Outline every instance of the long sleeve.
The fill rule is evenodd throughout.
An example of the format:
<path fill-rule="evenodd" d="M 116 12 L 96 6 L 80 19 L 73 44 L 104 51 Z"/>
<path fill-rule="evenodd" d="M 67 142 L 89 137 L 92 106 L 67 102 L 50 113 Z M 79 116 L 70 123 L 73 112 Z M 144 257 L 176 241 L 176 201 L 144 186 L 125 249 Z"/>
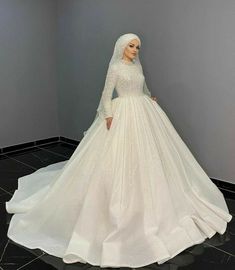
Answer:
<path fill-rule="evenodd" d="M 145 80 L 144 79 L 143 91 L 144 93 L 150 97 L 151 97 L 151 93 L 148 88 Z"/>
<path fill-rule="evenodd" d="M 110 66 L 108 69 L 106 76 L 105 82 L 101 97 L 99 105 L 97 109 L 99 115 L 103 116 L 104 118 L 111 117 L 112 117 L 112 105 L 111 101 L 113 92 L 116 84 L 117 76 L 117 70 L 115 66 Z"/>

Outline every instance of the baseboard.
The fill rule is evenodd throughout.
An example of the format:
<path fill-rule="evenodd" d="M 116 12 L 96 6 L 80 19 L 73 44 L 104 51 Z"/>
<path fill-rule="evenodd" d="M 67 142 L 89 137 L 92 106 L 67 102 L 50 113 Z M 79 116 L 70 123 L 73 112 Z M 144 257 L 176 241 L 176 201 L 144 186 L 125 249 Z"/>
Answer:
<path fill-rule="evenodd" d="M 38 140 L 26 143 L 19 144 L 6 147 L 2 148 L 0 148 L 0 154 L 5 154 L 20 150 L 27 149 L 37 146 L 44 145 L 50 143 L 56 142 L 60 142 L 60 137 L 50 137 L 52 138 Z"/>

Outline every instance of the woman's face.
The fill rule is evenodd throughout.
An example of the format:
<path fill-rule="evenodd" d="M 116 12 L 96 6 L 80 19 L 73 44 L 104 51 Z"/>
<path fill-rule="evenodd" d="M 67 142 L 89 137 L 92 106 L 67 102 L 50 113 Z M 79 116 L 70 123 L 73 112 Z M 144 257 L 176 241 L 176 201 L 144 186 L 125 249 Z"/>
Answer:
<path fill-rule="evenodd" d="M 134 39 L 130 41 L 126 47 L 123 54 L 123 59 L 128 60 L 130 61 L 136 57 L 139 52 L 140 46 L 139 41 L 136 39 Z"/>

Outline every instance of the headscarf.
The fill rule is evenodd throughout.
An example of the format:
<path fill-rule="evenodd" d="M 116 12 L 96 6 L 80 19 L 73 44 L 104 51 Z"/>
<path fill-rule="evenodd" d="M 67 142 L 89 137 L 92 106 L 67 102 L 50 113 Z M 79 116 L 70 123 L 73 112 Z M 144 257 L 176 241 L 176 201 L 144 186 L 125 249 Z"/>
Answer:
<path fill-rule="evenodd" d="M 115 45 L 114 49 L 113 54 L 109 63 L 109 67 L 114 64 L 119 62 L 122 58 L 124 53 L 124 51 L 126 47 L 131 40 L 136 39 L 139 41 L 140 46 L 141 46 L 141 42 L 139 37 L 135 34 L 131 33 L 126 33 L 128 34 L 121 35 L 117 40 L 115 44 Z M 140 65 L 139 55 L 137 54 L 135 58 L 135 59 L 131 60 L 137 65 Z"/>
<path fill-rule="evenodd" d="M 110 68 L 111 70 L 112 66 L 118 63 L 122 60 L 125 48 L 129 43 L 131 40 L 136 39 L 139 41 L 139 45 L 141 46 L 141 41 L 137 34 L 131 33 L 127 33 L 122 35 L 117 39 L 117 40 L 114 47 L 113 54 L 110 60 L 107 72 L 108 75 Z M 97 111 L 94 121 L 100 115 L 102 115 L 102 111 L 104 110 L 103 105 L 103 101 L 101 96 L 96 112 Z M 134 59 L 132 59 L 133 64 L 139 68 L 142 72 L 142 67 L 139 59 L 139 55 L 138 53 Z M 84 130 L 83 135 L 85 135 L 86 131 L 85 132 Z"/>

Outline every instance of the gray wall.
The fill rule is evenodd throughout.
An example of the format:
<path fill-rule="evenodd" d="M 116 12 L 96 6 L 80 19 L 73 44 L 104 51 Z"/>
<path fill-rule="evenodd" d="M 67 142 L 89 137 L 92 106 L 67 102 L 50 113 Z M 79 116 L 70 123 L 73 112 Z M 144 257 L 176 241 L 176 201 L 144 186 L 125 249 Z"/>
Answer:
<path fill-rule="evenodd" d="M 42 0 L 38 1 L 24 0 L 1 0 L 0 3 L 0 125 L 1 129 L 0 136 L 0 147 L 4 147 L 46 138 L 59 135 L 56 83 L 56 37 L 55 39 L 57 22 L 56 11 L 57 1 L 51 0 Z"/>
<path fill-rule="evenodd" d="M 59 52 L 58 73 L 59 108 L 61 135 L 76 139 L 82 139 L 82 131 L 89 127 L 93 120 L 103 86 L 108 63 L 112 54 L 114 43 L 121 34 L 129 32 L 137 33 L 141 37 L 143 44 L 140 55 L 149 88 L 153 94 L 158 97 L 159 103 L 166 113 L 179 133 L 201 165 L 210 176 L 230 182 L 235 182 L 235 146 L 234 142 L 235 130 L 235 93 L 234 88 L 235 78 L 234 74 L 235 52 L 234 32 L 235 18 L 235 0 L 145 0 L 104 0 L 100 1 L 90 0 L 58 0 L 58 48 Z"/>

